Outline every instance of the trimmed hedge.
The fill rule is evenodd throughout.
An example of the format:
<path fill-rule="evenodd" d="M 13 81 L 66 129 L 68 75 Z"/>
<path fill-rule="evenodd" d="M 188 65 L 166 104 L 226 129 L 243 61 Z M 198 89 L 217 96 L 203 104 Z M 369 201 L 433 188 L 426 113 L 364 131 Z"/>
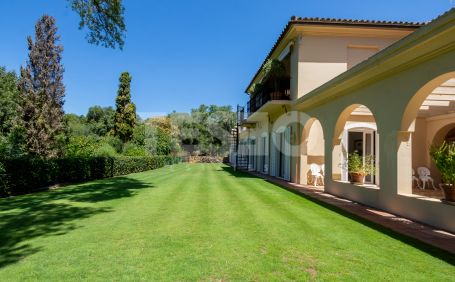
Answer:
<path fill-rule="evenodd" d="M 72 183 L 111 177 L 149 170 L 180 162 L 180 157 L 165 156 L 133 157 L 119 156 L 121 157 L 79 157 L 55 158 L 47 159 L 36 157 L 25 157 L 13 159 L 6 159 L 0 160 L 0 196 L 4 197 L 10 195 L 15 195 L 29 193 L 37 190 L 41 190 L 52 185 L 60 183 Z"/>

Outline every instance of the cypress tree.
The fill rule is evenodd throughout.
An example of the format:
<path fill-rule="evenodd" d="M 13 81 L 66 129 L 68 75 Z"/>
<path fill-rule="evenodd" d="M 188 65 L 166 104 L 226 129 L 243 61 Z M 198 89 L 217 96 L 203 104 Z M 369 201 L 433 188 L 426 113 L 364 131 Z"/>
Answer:
<path fill-rule="evenodd" d="M 136 109 L 135 105 L 131 101 L 131 94 L 130 89 L 131 77 L 128 72 L 123 72 L 119 78 L 120 83 L 116 100 L 116 112 L 114 118 L 114 134 L 118 137 L 125 143 L 131 140 L 133 135 L 133 131 L 136 123 Z"/>
<path fill-rule="evenodd" d="M 35 27 L 35 43 L 30 36 L 27 38 L 29 54 L 25 69 L 21 67 L 21 77 L 19 85 L 21 91 L 22 101 L 21 105 L 23 124 L 26 131 L 28 152 L 31 154 L 48 157 L 56 156 L 60 151 L 59 138 L 63 132 L 63 119 L 64 113 L 63 108 L 65 92 L 65 88 L 63 84 L 63 76 L 64 68 L 61 62 L 61 56 L 63 49 L 62 45 L 57 44 L 60 38 L 57 34 L 57 29 L 54 18 L 45 14 L 38 21 Z"/>

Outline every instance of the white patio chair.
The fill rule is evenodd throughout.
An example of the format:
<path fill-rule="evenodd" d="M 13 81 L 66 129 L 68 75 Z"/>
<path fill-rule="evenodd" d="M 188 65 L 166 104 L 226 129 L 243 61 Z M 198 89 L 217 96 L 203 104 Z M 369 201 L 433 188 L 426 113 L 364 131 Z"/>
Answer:
<path fill-rule="evenodd" d="M 433 190 L 437 190 L 435 186 L 434 185 L 434 179 L 429 175 L 431 174 L 429 169 L 426 167 L 418 167 L 417 169 L 417 173 L 421 182 L 422 182 L 422 189 L 425 189 L 427 182 L 429 187 L 429 182 L 431 182 Z"/>
<path fill-rule="evenodd" d="M 318 180 L 321 179 L 321 183 L 324 185 L 323 175 L 321 174 L 321 170 L 318 164 L 312 163 L 310 166 L 311 173 L 312 177 L 313 184 L 316 188 L 318 185 Z"/>
<path fill-rule="evenodd" d="M 420 186 L 420 182 L 419 177 L 418 179 L 415 175 L 415 171 L 416 170 L 412 169 L 412 179 L 413 185 L 415 180 L 416 184 L 416 187 L 420 189 L 424 189 Z"/>

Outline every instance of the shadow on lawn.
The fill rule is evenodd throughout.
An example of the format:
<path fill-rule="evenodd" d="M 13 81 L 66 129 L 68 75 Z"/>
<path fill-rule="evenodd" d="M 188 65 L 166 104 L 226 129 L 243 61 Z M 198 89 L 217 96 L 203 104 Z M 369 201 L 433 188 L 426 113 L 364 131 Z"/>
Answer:
<path fill-rule="evenodd" d="M 217 171 L 221 171 L 226 172 L 235 177 L 244 178 L 259 178 L 247 172 L 240 170 L 234 170 L 233 167 L 226 165 L 224 165 L 220 168 L 222 169 L 217 169 Z"/>
<path fill-rule="evenodd" d="M 455 255 L 448 252 L 422 242 L 416 239 L 401 234 L 375 223 L 350 213 L 339 208 L 304 194 L 302 194 L 297 191 L 273 182 L 266 180 L 265 181 L 285 190 L 304 198 L 316 204 L 353 220 L 359 223 L 382 233 L 386 235 L 427 253 L 432 256 L 442 260 L 452 265 L 455 265 Z M 231 166 L 223 166 L 221 171 L 227 172 L 236 177 L 249 178 L 255 178 L 263 180 L 263 179 L 244 171 L 235 171 Z"/>
<path fill-rule="evenodd" d="M 98 214 L 113 211 L 108 207 L 92 207 L 76 203 L 92 203 L 134 196 L 138 189 L 153 187 L 137 180 L 125 177 L 112 178 L 52 191 L 43 192 L 15 197 L 0 199 L 0 268 L 16 262 L 41 250 L 41 248 L 32 246 L 28 240 L 40 237 L 63 235 L 78 227 L 77 221 Z"/>

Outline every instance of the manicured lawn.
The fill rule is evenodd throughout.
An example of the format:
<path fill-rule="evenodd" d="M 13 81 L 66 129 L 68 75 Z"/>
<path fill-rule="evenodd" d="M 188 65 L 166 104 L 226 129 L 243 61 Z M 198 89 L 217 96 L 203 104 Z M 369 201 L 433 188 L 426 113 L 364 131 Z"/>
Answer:
<path fill-rule="evenodd" d="M 241 173 L 234 174 L 227 166 L 215 164 L 182 164 L 142 173 L 67 187 L 52 191 L 0 200 L 0 281 L 20 281 L 93 280 L 104 281 L 199 280 L 208 281 L 253 280 L 263 281 L 280 280 L 342 280 L 447 281 L 455 279 L 455 258 L 354 218 L 350 218 L 260 179 Z"/>

